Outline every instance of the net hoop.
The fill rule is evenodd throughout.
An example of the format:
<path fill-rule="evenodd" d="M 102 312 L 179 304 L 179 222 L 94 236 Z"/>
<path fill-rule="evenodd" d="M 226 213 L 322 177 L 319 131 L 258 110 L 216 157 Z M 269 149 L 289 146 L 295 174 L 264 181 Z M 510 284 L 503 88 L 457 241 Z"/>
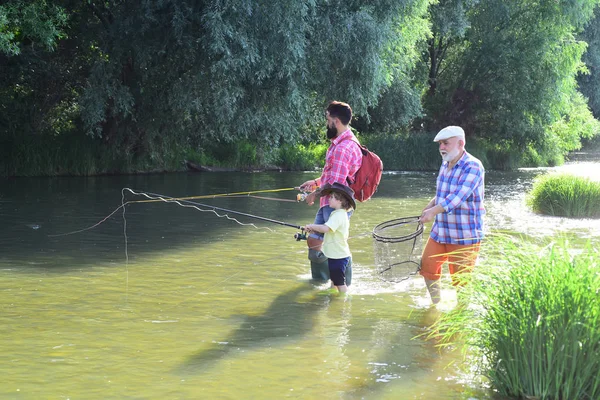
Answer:
<path fill-rule="evenodd" d="M 399 279 L 400 281 L 408 278 L 409 276 L 414 275 L 420 271 L 421 267 L 419 263 L 415 261 L 411 260 L 407 260 L 409 261 L 405 261 L 388 265 L 388 266 L 380 268 L 379 273 L 379 274 L 383 274 L 397 267 L 403 266 L 403 267 L 407 264 L 413 264 L 416 266 L 412 272 L 408 273 L 408 276 Z"/>
<path fill-rule="evenodd" d="M 412 217 L 407 217 L 395 219 L 383 222 L 373 228 L 372 236 L 377 241 L 387 243 L 396 243 L 411 240 L 423 234 L 424 226 L 419 220 L 420 216 L 414 216 Z M 417 229 L 413 232 L 407 235 L 399 236 L 386 236 L 385 231 L 391 228 L 412 223 L 418 223 Z"/>

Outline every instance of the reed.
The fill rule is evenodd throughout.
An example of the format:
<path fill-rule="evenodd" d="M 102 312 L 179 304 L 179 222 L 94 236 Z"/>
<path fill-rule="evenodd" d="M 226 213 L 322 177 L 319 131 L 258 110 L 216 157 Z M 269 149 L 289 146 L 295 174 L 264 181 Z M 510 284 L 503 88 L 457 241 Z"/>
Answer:
<path fill-rule="evenodd" d="M 573 399 L 588 400 L 600 398 L 600 381 L 597 377 L 600 366 L 600 253 L 590 246 L 574 255 L 568 248 L 568 243 L 552 244 L 542 248 L 524 243 L 522 239 L 502 240 L 485 244 L 493 250 L 488 252 L 486 264 L 471 276 L 471 281 L 460 294 L 459 299 L 462 305 L 442 316 L 432 328 L 430 335 L 438 338 L 443 345 L 457 345 L 475 355 L 479 372 L 488 378 L 492 386 L 502 395 L 521 398 L 550 399 Z"/>
<path fill-rule="evenodd" d="M 596 182 L 584 177 L 580 177 L 568 174 L 548 174 L 540 177 L 535 180 L 527 201 L 529 206 L 536 212 L 547 215 L 580 218 L 600 218 L 600 182 Z"/>

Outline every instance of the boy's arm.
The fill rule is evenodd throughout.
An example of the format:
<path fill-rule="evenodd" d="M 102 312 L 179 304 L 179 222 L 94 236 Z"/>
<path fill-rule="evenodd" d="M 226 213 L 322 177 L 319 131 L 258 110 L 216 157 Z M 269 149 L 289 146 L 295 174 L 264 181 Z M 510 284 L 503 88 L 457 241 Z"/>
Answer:
<path fill-rule="evenodd" d="M 304 227 L 304 228 L 307 232 L 311 232 L 326 233 L 330 231 L 330 229 L 327 225 L 321 224 L 309 224 Z"/>

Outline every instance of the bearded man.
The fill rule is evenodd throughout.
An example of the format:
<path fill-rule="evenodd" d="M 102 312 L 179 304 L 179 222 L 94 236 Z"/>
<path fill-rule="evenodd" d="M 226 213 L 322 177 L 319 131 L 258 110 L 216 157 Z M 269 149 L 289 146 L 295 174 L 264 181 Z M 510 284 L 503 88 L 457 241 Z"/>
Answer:
<path fill-rule="evenodd" d="M 429 238 L 422 254 L 420 274 L 423 276 L 433 303 L 437 304 L 441 299 L 439 282 L 443 263 L 448 263 L 453 285 L 457 286 L 461 283 L 456 274 L 470 272 L 476 263 L 483 234 L 484 198 L 484 179 L 485 171 L 481 161 L 474 157 L 465 150 L 465 131 L 459 126 L 448 126 L 440 131 L 433 140 L 439 143 L 439 150 L 443 161 L 437 179 L 436 195 L 423 210 L 419 221 L 423 223 L 434 221 Z"/>
<path fill-rule="evenodd" d="M 358 140 L 350 129 L 350 122 L 352 118 L 352 109 L 348 104 L 333 100 L 326 109 L 327 131 L 327 137 L 331 142 L 326 154 L 325 166 L 320 177 L 305 182 L 300 186 L 300 190 L 311 193 L 304 199 L 308 205 L 313 205 L 319 193 L 319 187 L 327 184 L 332 185 L 336 183 L 347 185 L 349 180 L 353 181 L 356 173 L 362 165 L 362 152 Z M 327 259 L 322 252 L 323 235 L 313 231 L 307 238 L 309 253 L 308 257 L 311 263 L 311 274 L 313 279 L 317 281 L 326 281 L 330 280 Z M 325 224 L 334 210 L 328 204 L 327 196 L 321 196 L 320 201 L 320 206 L 313 223 L 319 225 Z M 350 285 L 352 273 L 350 260 L 346 270 L 346 284 Z M 352 210 L 347 215 L 352 216 Z"/>

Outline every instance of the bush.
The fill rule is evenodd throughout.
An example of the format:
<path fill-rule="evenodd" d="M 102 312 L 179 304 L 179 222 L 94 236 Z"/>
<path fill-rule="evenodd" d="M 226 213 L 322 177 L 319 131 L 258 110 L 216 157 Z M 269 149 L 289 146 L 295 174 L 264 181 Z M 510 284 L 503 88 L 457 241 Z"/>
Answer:
<path fill-rule="evenodd" d="M 490 380 L 491 385 L 501 394 L 521 398 L 552 399 L 600 399 L 600 379 L 596 378 L 600 365 L 600 253 L 590 246 L 574 257 L 568 250 L 568 243 L 549 245 L 541 250 L 520 240 L 512 242 L 505 240 L 495 248 L 499 251 L 472 275 L 472 280 L 458 296 L 470 306 L 460 307 L 442 316 L 434 326 L 436 335 L 446 344 L 458 337 L 465 338 L 464 346 L 474 352 L 478 370 Z"/>
<path fill-rule="evenodd" d="M 291 170 L 312 170 L 323 166 L 327 149 L 327 145 L 323 144 L 312 144 L 305 146 L 300 144 L 298 145 L 284 145 L 279 148 L 278 155 L 275 162 L 284 169 Z"/>
<path fill-rule="evenodd" d="M 566 174 L 551 174 L 544 175 L 535 180 L 533 187 L 529 195 L 528 202 L 529 206 L 536 212 L 547 215 L 580 218 L 596 218 L 600 217 L 600 182 L 596 182 L 592 181 L 587 178 Z"/>
<path fill-rule="evenodd" d="M 366 146 L 380 157 L 384 166 L 384 170 L 438 170 L 442 161 L 440 157 L 437 144 L 433 143 L 434 134 L 411 133 L 394 135 L 387 134 L 367 135 L 360 138 L 362 144 Z"/>

